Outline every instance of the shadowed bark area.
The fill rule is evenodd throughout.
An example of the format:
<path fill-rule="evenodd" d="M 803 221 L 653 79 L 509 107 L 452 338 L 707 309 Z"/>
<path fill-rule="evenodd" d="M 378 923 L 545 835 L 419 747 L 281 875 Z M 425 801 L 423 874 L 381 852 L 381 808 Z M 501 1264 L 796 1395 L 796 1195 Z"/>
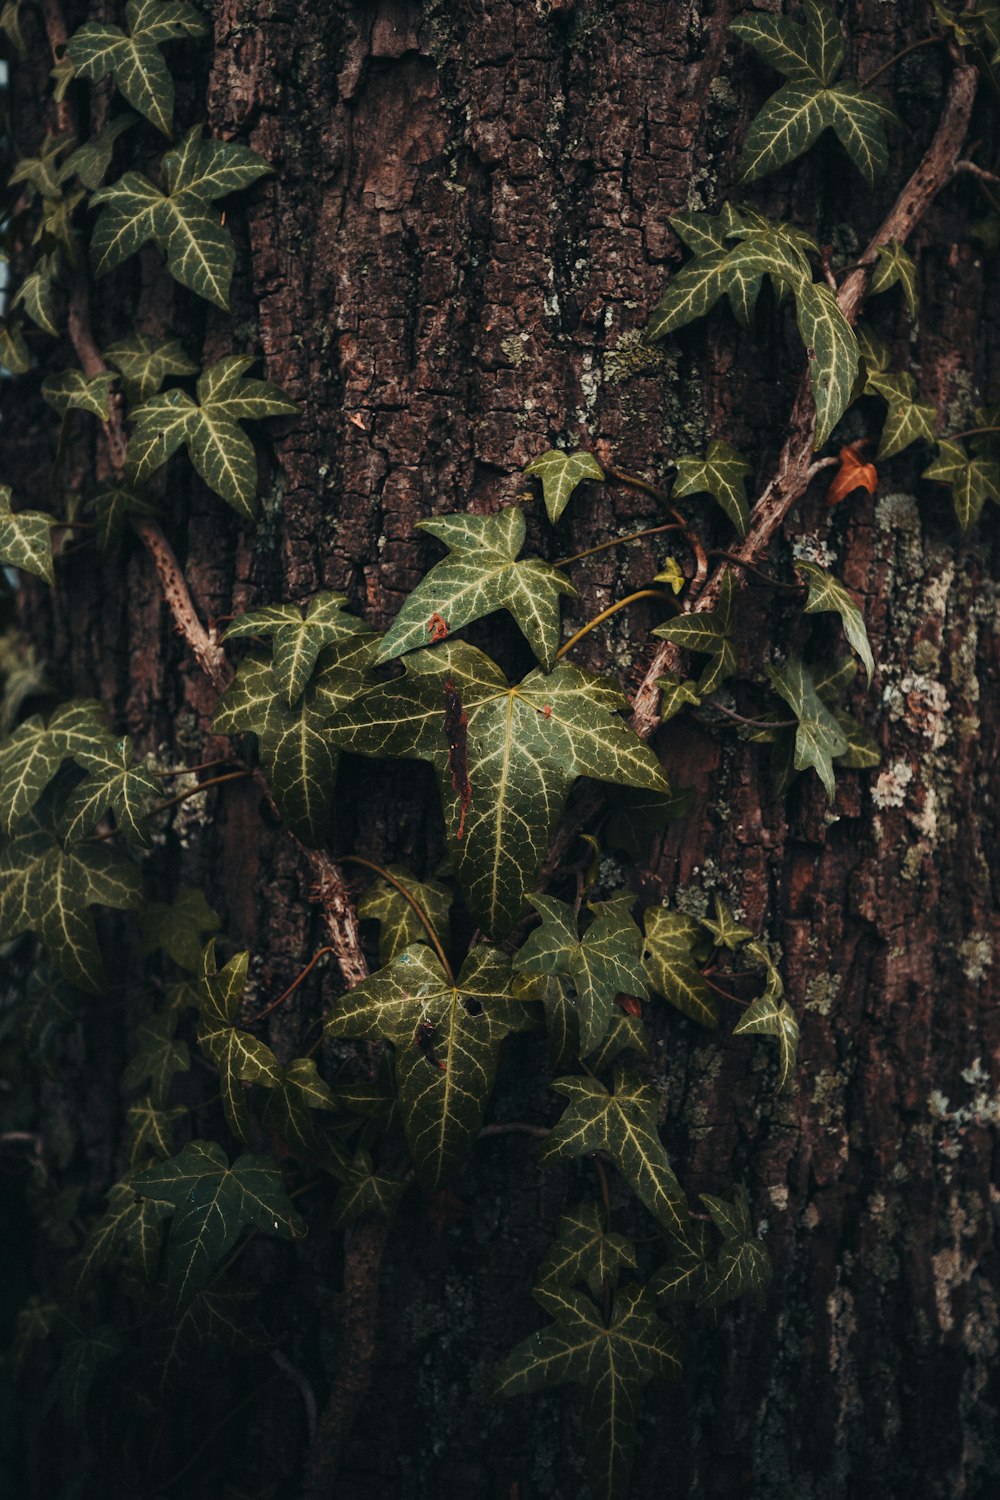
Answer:
<path fill-rule="evenodd" d="M 493 511 L 527 492 L 522 466 L 551 446 L 581 447 L 656 483 L 676 457 L 724 436 L 755 464 L 751 495 L 770 478 L 802 369 L 789 312 L 766 294 L 750 335 L 723 309 L 653 348 L 640 340 L 647 315 L 684 255 L 668 216 L 734 199 L 739 138 L 776 78 L 725 32 L 740 4 L 627 0 L 379 0 L 299 6 L 286 0 L 217 0 L 214 59 L 193 46 L 178 73 L 180 120 L 208 117 L 211 133 L 253 146 L 276 171 L 225 206 L 238 251 L 232 318 L 174 288 L 150 247 L 95 288 L 91 315 L 100 348 L 130 329 L 179 335 L 202 365 L 245 348 L 302 409 L 261 431 L 262 517 L 245 527 L 178 462 L 159 480 L 164 522 L 204 621 L 334 588 L 381 629 L 441 551 L 413 523 L 452 510 Z M 694 789 L 691 812 L 653 841 L 641 889 L 701 914 L 717 889 L 782 949 L 786 991 L 803 1028 L 796 1088 L 778 1097 L 765 1045 L 706 1033 L 655 1001 L 647 1006 L 667 1149 L 690 1196 L 745 1182 L 776 1267 L 766 1308 L 728 1307 L 717 1325 L 687 1319 L 684 1381 L 647 1392 L 632 1494 L 795 1500 L 983 1496 L 1000 1478 L 994 1168 L 1000 1019 L 996 998 L 998 736 L 998 523 L 992 507 L 963 540 L 944 488 L 918 480 L 926 459 L 913 450 L 881 467 L 879 491 L 826 508 L 822 474 L 792 514 L 766 565 L 783 576 L 805 540 L 861 599 L 878 666 L 872 690 L 855 685 L 850 708 L 879 738 L 881 769 L 839 772 L 833 805 L 810 774 L 776 798 L 766 750 L 681 715 L 653 741 L 674 784 Z M 430 1204 L 410 1191 L 384 1237 L 365 1222 L 350 1236 L 348 1268 L 322 1202 L 266 1313 L 319 1406 L 319 1438 L 309 1443 L 308 1401 L 263 1355 L 250 1368 L 266 1393 L 222 1423 L 246 1390 L 236 1377 L 174 1423 L 160 1415 L 102 1476 L 108 1494 L 419 1500 L 469 1493 L 497 1500 L 576 1500 L 585 1485 L 574 1391 L 494 1406 L 485 1395 L 498 1358 L 544 1320 L 527 1295 L 561 1210 L 597 1187 L 587 1163 L 539 1171 L 530 1136 L 485 1138 L 454 1185 Z M 57 562 L 57 590 L 25 585 L 21 619 L 62 692 L 102 698 L 118 730 L 179 763 L 221 753 L 207 726 L 217 696 L 170 627 L 148 556 L 131 536 L 105 563 L 83 550 Z M 236 782 L 180 808 L 153 869 L 165 895 L 181 881 L 204 887 L 231 937 L 254 954 L 251 985 L 263 1001 L 285 988 L 324 940 L 308 870 L 252 783 Z M 870 303 L 871 321 L 955 432 L 999 389 L 996 266 L 971 232 L 985 205 L 968 177 L 943 189 L 907 246 L 919 263 L 920 320 L 912 332 L 898 289 Z M 834 140 L 745 194 L 752 205 L 802 225 L 846 260 L 866 244 L 934 133 L 952 63 L 940 46 L 906 58 L 887 79 L 901 119 L 886 180 L 869 193 Z M 69 1068 L 42 1085 L 43 1139 L 95 1207 L 122 1162 L 120 1085 L 128 1028 L 95 1007 Z M 332 847 L 431 872 L 443 852 L 439 811 L 426 767 L 347 761 Z M 821 657 L 842 649 L 838 625 L 750 578 L 737 603 L 741 673 L 762 683 L 768 644 Z M 57 427 L 31 377 L 0 393 L 4 474 L 24 505 L 47 505 Z M 589 485 L 546 540 L 529 507 L 530 535 L 555 560 L 664 519 L 655 500 L 629 487 Z M 672 537 L 602 551 L 570 570 L 581 596 L 563 606 L 567 634 L 658 570 Z M 841 5 L 858 78 L 928 31 L 928 7 L 915 0 Z M 536 1037 L 507 1044 L 491 1119 L 549 1125 L 559 1113 Z M 642 602 L 585 637 L 572 659 L 640 682 L 661 615 Z M 301 1052 L 338 988 L 329 968 L 272 1017 L 270 1041 L 282 1058 Z M 29 58 L 13 74 L 21 148 L 37 141 L 48 50 L 32 13 Z M 72 1450 L 46 1455 L 34 1416 L 26 1421 L 29 1500 L 57 1498 L 73 1469 Z M 107 460 L 74 425 L 61 483 L 82 488 Z M 516 632 L 494 622 L 469 631 L 513 671 L 529 664 Z M 970 132 L 986 163 L 996 139 L 996 104 L 983 87 Z M 877 433 L 884 406 L 866 398 L 844 423 L 851 440 Z M 221 1430 L 176 1486 L 157 1488 L 219 1424 Z M 652 1233 L 620 1192 L 621 1229 Z M 732 531 L 709 518 L 710 545 L 728 547 Z M 742 712 L 774 702 L 751 685 Z M 74 362 L 67 343 L 39 373 Z M 92 1441 L 115 1451 L 102 1415 Z M 682 502 L 700 521 L 708 500 Z M 38 1249 L 42 1285 L 53 1259 Z"/>

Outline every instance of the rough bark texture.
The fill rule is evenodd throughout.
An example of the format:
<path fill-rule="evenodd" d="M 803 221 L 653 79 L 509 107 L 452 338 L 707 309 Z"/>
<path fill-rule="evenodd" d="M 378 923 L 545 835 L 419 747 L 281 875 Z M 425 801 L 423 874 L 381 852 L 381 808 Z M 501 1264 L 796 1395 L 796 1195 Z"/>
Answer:
<path fill-rule="evenodd" d="M 737 137 L 774 81 L 725 30 L 739 4 L 626 0 L 369 0 L 301 6 L 286 0 L 218 0 L 208 95 L 211 131 L 253 145 L 277 170 L 228 211 L 239 249 L 234 321 L 171 289 L 152 250 L 101 285 L 91 313 L 101 347 L 126 330 L 143 295 L 145 332 L 178 331 L 204 360 L 259 347 L 268 375 L 302 403 L 302 418 L 273 427 L 260 526 L 245 529 L 179 465 L 164 491 L 165 525 L 204 619 L 336 587 L 383 627 L 436 553 L 412 525 L 436 511 L 494 509 L 525 491 L 521 466 L 556 442 L 593 448 L 621 467 L 657 480 L 671 458 L 724 434 L 770 475 L 801 368 L 781 310 L 769 307 L 753 339 L 722 312 L 653 350 L 638 335 L 681 252 L 667 216 L 732 194 Z M 853 704 L 883 746 L 882 771 L 841 773 L 831 809 L 814 777 L 773 798 L 763 752 L 678 719 L 655 742 L 673 780 L 696 791 L 692 813 L 663 836 L 649 884 L 694 911 L 718 888 L 783 948 L 787 990 L 803 1026 L 797 1088 L 776 1099 L 761 1048 L 707 1036 L 665 1010 L 653 1011 L 667 1146 L 691 1194 L 745 1180 L 777 1268 L 766 1310 L 729 1309 L 717 1328 L 691 1323 L 684 1384 L 648 1395 L 633 1494 L 807 1500 L 873 1496 L 984 1497 L 1000 1479 L 994 1164 L 1000 1027 L 995 998 L 998 613 L 996 512 L 960 541 L 944 490 L 916 482 L 917 462 L 891 464 L 879 492 L 825 511 L 817 483 L 785 529 L 820 542 L 863 605 L 879 665 L 874 689 Z M 355 1417 L 335 1438 L 336 1478 L 308 1437 L 301 1395 L 280 1377 L 217 1438 L 182 1481 L 191 1496 L 293 1494 L 321 1495 L 406 1500 L 462 1495 L 573 1500 L 584 1488 L 573 1394 L 491 1407 L 484 1392 L 496 1358 L 539 1323 L 526 1291 L 561 1208 L 591 1185 L 585 1170 L 537 1172 L 530 1137 L 485 1139 L 451 1195 L 433 1209 L 410 1194 L 384 1244 L 373 1336 L 365 1321 L 371 1286 L 353 1287 L 320 1206 L 281 1310 L 286 1355 L 309 1375 L 319 1404 Z M 25 589 L 24 622 L 63 691 L 103 697 L 119 728 L 178 760 L 212 755 L 206 726 L 216 694 L 171 629 L 148 555 L 133 540 L 102 568 L 85 552 L 60 563 L 57 590 Z M 258 993 L 277 994 L 323 940 L 308 869 L 250 784 L 236 783 L 179 812 L 167 845 L 171 878 L 204 885 L 232 937 L 253 950 Z M 916 234 L 923 311 L 912 340 L 897 293 L 879 300 L 876 324 L 957 430 L 1000 380 L 1000 321 L 987 288 L 997 272 L 968 231 L 981 206 L 967 178 L 940 196 Z M 916 53 L 893 74 L 902 119 L 886 184 L 868 195 L 833 142 L 756 191 L 753 202 L 812 228 L 843 253 L 863 246 L 934 130 L 950 63 L 935 47 Z M 71 1078 L 44 1085 L 49 1124 L 96 1202 L 119 1157 L 119 1106 L 104 1071 L 122 1061 L 120 1028 L 96 1020 Z M 422 770 L 355 765 L 346 769 L 342 840 L 377 858 L 416 858 L 439 849 L 438 813 Z M 4 395 L 5 474 L 24 504 L 47 501 L 47 421 L 30 380 Z M 922 0 L 852 0 L 845 8 L 857 74 L 864 75 L 928 27 Z M 633 490 L 590 487 L 561 522 L 560 556 L 659 519 L 655 502 Z M 574 627 L 642 579 L 666 548 L 641 544 L 602 553 L 575 571 Z M 642 604 L 588 637 L 574 659 L 641 677 L 655 615 Z M 558 1111 L 536 1085 L 538 1044 L 518 1039 L 505 1056 L 495 1118 L 549 1123 Z M 804 641 L 798 608 L 756 585 L 742 593 L 742 666 L 759 669 L 762 641 Z M 332 970 L 275 1019 L 272 1042 L 290 1053 L 336 991 Z M 23 134 L 30 138 L 48 57 L 40 35 L 15 84 Z M 68 1453 L 50 1466 L 35 1452 L 27 1495 L 49 1500 L 73 1469 Z M 195 48 L 180 117 L 205 96 Z M 493 627 L 484 637 L 516 667 L 517 641 Z M 71 450 L 69 481 L 84 477 L 95 456 L 80 444 Z M 375 1267 L 381 1247 L 362 1225 L 354 1240 Z M 161 1474 L 186 1462 L 167 1434 Z M 809 637 L 817 648 L 838 637 L 823 619 Z M 983 104 L 972 137 L 994 129 Z"/>

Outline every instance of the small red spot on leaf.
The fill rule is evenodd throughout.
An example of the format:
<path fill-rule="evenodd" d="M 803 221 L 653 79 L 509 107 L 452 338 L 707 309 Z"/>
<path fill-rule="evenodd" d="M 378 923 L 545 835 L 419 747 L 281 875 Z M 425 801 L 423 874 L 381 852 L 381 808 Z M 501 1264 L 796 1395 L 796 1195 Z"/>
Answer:
<path fill-rule="evenodd" d="M 449 627 L 447 622 L 436 610 L 430 617 L 427 623 L 427 627 L 432 643 L 438 643 L 449 635 Z"/>
<path fill-rule="evenodd" d="M 552 715 L 552 709 L 551 705 L 547 704 L 543 707 L 543 712 L 545 719 L 550 719 Z"/>
<path fill-rule="evenodd" d="M 616 996 L 616 1002 L 623 1012 L 631 1016 L 641 1018 L 642 1010 L 640 1001 L 635 997 L 624 994 L 620 994 Z"/>

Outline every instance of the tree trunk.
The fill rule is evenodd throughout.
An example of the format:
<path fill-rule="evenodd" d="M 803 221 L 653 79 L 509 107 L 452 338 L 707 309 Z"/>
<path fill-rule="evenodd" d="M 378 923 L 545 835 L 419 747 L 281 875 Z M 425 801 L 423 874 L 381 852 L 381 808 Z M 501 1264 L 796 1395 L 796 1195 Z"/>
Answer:
<path fill-rule="evenodd" d="M 769 303 L 751 336 L 723 310 L 653 347 L 640 330 L 683 256 L 668 216 L 735 198 L 738 142 L 775 80 L 725 29 L 741 5 L 630 0 L 389 0 L 311 5 L 218 0 L 207 92 L 209 133 L 253 146 L 276 170 L 226 209 L 238 251 L 232 318 L 174 288 L 151 248 L 96 286 L 91 315 L 100 348 L 142 319 L 143 332 L 177 334 L 202 365 L 245 348 L 302 407 L 261 445 L 262 520 L 245 527 L 181 465 L 169 470 L 162 518 L 204 621 L 337 588 L 372 625 L 384 629 L 438 552 L 413 523 L 444 511 L 492 512 L 525 493 L 524 465 L 550 447 L 582 448 L 657 483 L 673 459 L 723 435 L 755 463 L 751 494 L 771 476 L 802 368 L 781 307 Z M 997 512 L 961 539 L 944 490 L 923 481 L 913 449 L 881 468 L 879 490 L 826 509 L 821 475 L 793 513 L 764 566 L 789 578 L 792 542 L 808 538 L 861 599 L 879 668 L 851 707 L 880 741 L 881 770 L 839 772 L 832 807 L 811 774 L 774 796 L 766 751 L 680 715 L 653 743 L 675 786 L 693 788 L 693 808 L 659 840 L 642 889 L 696 912 L 718 890 L 783 950 L 782 972 L 803 1032 L 795 1090 L 779 1097 L 767 1082 L 765 1047 L 705 1033 L 664 1006 L 648 1005 L 666 1146 L 691 1199 L 743 1180 L 776 1267 L 766 1307 L 730 1306 L 716 1325 L 690 1320 L 683 1383 L 647 1392 L 632 1494 L 822 1500 L 871 1496 L 982 1497 L 1000 1477 L 994 1164 L 1000 1031 L 993 976 L 998 778 Z M 411 1191 L 384 1235 L 364 1222 L 348 1234 L 346 1262 L 321 1208 L 272 1309 L 286 1368 L 254 1355 L 252 1385 L 227 1385 L 232 1417 L 168 1494 L 422 1500 L 449 1494 L 575 1500 L 585 1485 L 574 1391 L 495 1406 L 486 1391 L 497 1360 L 541 1321 L 527 1294 L 560 1212 L 594 1182 L 588 1166 L 540 1171 L 530 1136 L 485 1138 L 450 1192 L 430 1203 Z M 58 562 L 55 591 L 29 583 L 19 592 L 22 625 L 62 695 L 100 696 L 115 727 L 174 765 L 212 759 L 222 744 L 207 729 L 217 695 L 170 624 L 147 553 L 130 537 L 102 564 L 86 549 Z M 309 869 L 251 782 L 234 782 L 182 807 L 147 870 L 163 898 L 183 883 L 203 887 L 233 941 L 252 950 L 251 985 L 264 1001 L 286 987 L 325 939 Z M 956 431 L 996 389 L 1000 323 L 988 288 L 997 268 L 970 233 L 982 203 L 966 177 L 940 194 L 909 244 L 920 269 L 921 318 L 912 337 L 898 292 L 873 303 L 872 321 Z M 832 140 L 746 196 L 766 212 L 801 224 L 846 259 L 865 244 L 933 134 L 952 62 L 936 46 L 914 53 L 891 76 L 901 118 L 886 179 L 868 193 Z M 121 1165 L 120 1073 L 128 1028 L 94 1004 L 78 1041 L 77 1066 L 41 1084 L 42 1139 L 95 1208 Z M 342 768 L 335 852 L 350 850 L 431 873 L 445 846 L 427 768 L 356 760 Z M 31 378 L 2 393 L 4 473 L 24 505 L 47 507 L 53 426 Z M 581 489 L 550 544 L 532 515 L 532 543 L 560 558 L 668 518 L 636 488 Z M 567 634 L 658 570 L 669 538 L 604 551 L 571 572 L 581 594 L 564 607 Z M 859 78 L 928 31 L 924 3 L 851 0 L 842 9 Z M 585 638 L 573 660 L 638 685 L 660 615 L 643 600 Z M 739 598 L 740 669 L 761 679 L 768 644 L 804 640 L 799 604 L 751 579 Z M 211 1403 L 182 1433 L 150 1419 L 143 1454 L 118 1455 L 93 1493 L 131 1495 L 157 1441 L 165 1451 L 157 1482 L 177 1472 L 227 1412 Z M 551 1124 L 559 1110 L 538 1076 L 539 1041 L 508 1043 L 491 1119 Z M 328 965 L 275 1014 L 269 1040 L 283 1058 L 303 1049 L 340 986 Z M 13 72 L 18 137 L 37 141 L 48 48 L 33 12 L 30 58 Z M 36 1416 L 26 1416 L 29 1500 L 60 1496 L 74 1469 L 73 1449 L 39 1451 Z M 82 486 L 107 460 L 73 428 L 64 481 Z M 513 671 L 528 665 L 515 635 L 492 623 L 472 631 Z M 195 55 L 178 116 L 199 119 L 206 87 Z M 985 87 L 969 137 L 996 139 Z M 320 1437 L 310 1445 L 302 1384 L 317 1402 Z M 850 417 L 852 438 L 876 429 L 864 402 Z M 823 615 L 811 639 L 832 648 L 837 632 Z M 733 535 L 722 519 L 705 523 L 716 547 Z M 66 345 L 41 373 L 74 362 Z M 36 1250 L 42 1291 L 52 1255 Z"/>

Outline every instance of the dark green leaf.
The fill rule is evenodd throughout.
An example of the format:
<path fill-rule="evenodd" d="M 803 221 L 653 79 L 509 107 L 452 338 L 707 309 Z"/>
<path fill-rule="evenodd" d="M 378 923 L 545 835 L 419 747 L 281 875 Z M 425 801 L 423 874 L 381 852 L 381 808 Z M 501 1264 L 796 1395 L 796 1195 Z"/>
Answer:
<path fill-rule="evenodd" d="M 746 535 L 749 513 L 746 495 L 746 478 L 752 471 L 752 467 L 729 443 L 714 439 L 709 442 L 706 458 L 682 457 L 677 460 L 678 473 L 672 491 L 672 498 L 677 498 L 691 494 L 708 493 L 718 502 L 742 537 Z"/>
<path fill-rule="evenodd" d="M 689 1218 L 686 1201 L 657 1131 L 658 1096 L 651 1086 L 643 1083 L 637 1075 L 619 1066 L 615 1072 L 614 1093 L 610 1093 L 597 1079 L 588 1077 L 565 1077 L 554 1081 L 552 1087 L 571 1101 L 544 1143 L 539 1159 L 543 1165 L 564 1157 L 577 1157 L 601 1150 L 609 1153 L 625 1180 L 654 1217 L 682 1237 Z"/>
<path fill-rule="evenodd" d="M 781 987 L 769 982 L 765 992 L 745 1012 L 733 1030 L 733 1035 L 756 1034 L 774 1035 L 778 1038 L 779 1052 L 779 1091 L 790 1086 L 794 1072 L 799 1036 L 799 1026 L 794 1013 L 782 994 Z"/>
<path fill-rule="evenodd" d="M 275 678 L 290 708 L 294 705 L 314 672 L 321 650 L 331 644 L 370 633 L 364 623 L 356 617 L 344 612 L 347 596 L 340 593 L 328 592 L 316 595 L 305 610 L 294 604 L 272 605 L 237 617 L 225 632 L 224 639 L 240 639 L 256 637 L 273 637 L 272 664 Z"/>
<path fill-rule="evenodd" d="M 221 1147 L 213 1141 L 193 1141 L 178 1155 L 144 1170 L 132 1179 L 132 1187 L 143 1196 L 171 1204 L 174 1211 L 167 1248 L 167 1282 L 176 1306 L 186 1303 L 206 1284 L 214 1269 L 245 1228 L 251 1227 L 292 1240 L 305 1232 L 303 1223 L 286 1196 L 277 1164 L 267 1157 L 246 1154 L 230 1165 Z"/>
<path fill-rule="evenodd" d="M 129 404 L 145 402 L 159 391 L 165 379 L 171 375 L 183 376 L 196 374 L 198 367 L 185 353 L 179 341 L 175 339 L 158 342 L 141 334 L 135 333 L 109 346 L 104 352 L 105 360 L 121 372 Z"/>
<path fill-rule="evenodd" d="M 127 34 L 115 25 L 100 21 L 88 22 L 77 30 L 67 43 L 66 52 L 77 74 L 96 83 L 112 74 L 116 86 L 130 104 L 167 136 L 171 134 L 174 99 L 174 85 L 158 45 L 169 39 L 202 36 L 208 28 L 193 7 L 178 0 L 129 0 L 126 6 Z"/>
<path fill-rule="evenodd" d="M 635 1269 L 637 1263 L 634 1247 L 624 1236 L 605 1231 L 602 1210 L 595 1202 L 584 1202 L 560 1216 L 556 1235 L 537 1271 L 536 1285 L 544 1287 L 569 1287 L 583 1281 L 595 1298 L 602 1298 L 605 1282 L 613 1287 L 617 1285 L 619 1271 L 624 1267 Z"/>
<path fill-rule="evenodd" d="M 821 447 L 827 440 L 850 403 L 860 363 L 860 350 L 853 332 L 830 289 L 817 283 L 805 287 L 797 300 L 797 323 L 810 363 L 810 377 L 816 412 L 815 448 Z"/>
<path fill-rule="evenodd" d="M 425 759 L 436 768 L 448 830 L 451 858 L 475 919 L 484 930 L 500 936 L 520 917 L 523 893 L 534 883 L 572 785 L 579 775 L 667 792 L 669 788 L 655 756 L 618 716 L 629 704 L 616 685 L 561 660 L 549 675 L 537 670 L 512 687 L 494 662 L 477 650 L 460 642 L 445 642 L 432 650 L 415 652 L 406 659 L 406 676 L 377 688 L 344 712 L 333 726 L 332 737 L 342 747 L 362 754 Z M 449 719 L 460 713 L 465 722 L 454 727 L 465 744 L 449 747 Z"/>
<path fill-rule="evenodd" d="M 833 759 L 845 753 L 849 746 L 834 716 L 818 696 L 810 671 L 800 659 L 790 657 L 785 667 L 780 669 L 768 667 L 768 675 L 775 690 L 791 708 L 798 722 L 795 738 L 794 770 L 802 770 L 812 766 L 817 772 L 832 802 L 835 790 Z"/>
<path fill-rule="evenodd" d="M 57 258 L 53 253 L 42 257 L 35 269 L 24 280 L 10 302 L 9 311 L 13 311 L 19 306 L 23 306 L 27 314 L 38 327 L 53 337 L 58 337 L 59 332 L 55 319 L 54 289 L 53 284 L 57 267 Z"/>
<path fill-rule="evenodd" d="M 680 1357 L 675 1335 L 656 1316 L 655 1305 L 642 1287 L 632 1285 L 616 1293 L 611 1319 L 607 1325 L 598 1308 L 584 1293 L 566 1289 L 539 1288 L 534 1296 L 556 1321 L 520 1344 L 504 1361 L 497 1373 L 493 1394 L 504 1398 L 531 1393 L 551 1385 L 570 1382 L 583 1386 L 585 1394 L 584 1428 L 592 1496 L 597 1500 L 625 1500 L 629 1486 L 641 1389 L 656 1376 L 680 1374 Z"/>
<path fill-rule="evenodd" d="M 700 1196 L 723 1240 L 715 1265 L 710 1267 L 698 1306 L 716 1311 L 724 1304 L 752 1291 L 759 1306 L 763 1306 L 765 1289 L 771 1275 L 770 1258 L 764 1243 L 753 1235 L 746 1192 L 742 1188 L 737 1190 L 733 1203 L 705 1194 Z"/>
<path fill-rule="evenodd" d="M 977 521 L 987 498 L 1000 505 L 1000 462 L 986 457 L 970 458 L 965 449 L 955 442 L 943 440 L 938 444 L 938 455 L 928 468 L 923 471 L 922 477 L 951 487 L 955 512 L 964 533 Z"/>
<path fill-rule="evenodd" d="M 11 490 L 6 486 L 0 485 L 0 565 L 19 568 L 42 578 L 52 586 L 54 579 L 51 540 L 51 530 L 57 523 L 55 518 L 45 513 L 30 511 L 13 512 L 11 508 Z"/>
<path fill-rule="evenodd" d="M 700 919 L 700 924 L 710 935 L 716 947 L 724 947 L 730 951 L 735 951 L 754 936 L 753 931 L 737 922 L 729 906 L 717 892 L 714 895 L 714 920 L 704 917 Z"/>
<path fill-rule="evenodd" d="M 150 517 L 158 514 L 157 507 L 125 485 L 110 484 L 103 487 L 84 504 L 84 511 L 94 517 L 95 537 L 100 551 L 106 554 L 120 538 L 128 516 Z"/>
<path fill-rule="evenodd" d="M 57 1400 L 67 1422 L 79 1430 L 84 1428 L 91 1389 L 103 1366 L 121 1352 L 121 1343 L 115 1330 L 110 1324 L 101 1324 L 91 1334 L 68 1341 L 64 1347 L 58 1368 L 42 1404 L 43 1411 Z"/>
<path fill-rule="evenodd" d="M 151 1099 L 158 1108 L 166 1102 L 174 1074 L 187 1071 L 191 1065 L 187 1043 L 175 1039 L 176 1029 L 184 1012 L 197 1004 L 197 995 L 192 986 L 182 985 L 171 988 L 169 1001 L 158 1011 L 149 1010 L 140 1018 L 135 1035 L 136 1050 L 125 1069 L 122 1080 L 126 1089 L 142 1088 L 148 1084 Z"/>
<path fill-rule="evenodd" d="M 0 323 L 0 368 L 13 375 L 23 374 L 31 368 L 30 352 L 22 331 L 22 326 L 20 321 L 7 321 Z"/>
<path fill-rule="evenodd" d="M 692 1222 L 689 1228 L 689 1238 L 685 1240 L 671 1235 L 667 1236 L 669 1256 L 647 1283 L 647 1292 L 658 1304 L 675 1305 L 697 1300 L 705 1287 L 709 1270 L 705 1253 L 707 1236 L 701 1223 Z"/>
<path fill-rule="evenodd" d="M 271 1048 L 250 1033 L 235 1024 L 247 975 L 248 954 L 244 952 L 234 957 L 221 970 L 215 971 L 214 938 L 205 950 L 202 977 L 198 986 L 200 1020 L 198 1030 L 198 1044 L 218 1069 L 221 1099 L 227 1122 L 234 1135 L 246 1144 L 250 1140 L 250 1123 L 243 1084 L 258 1084 L 270 1089 L 278 1088 L 283 1080 L 283 1072 Z"/>
<path fill-rule="evenodd" d="M 491 947 L 474 947 L 453 986 L 449 982 L 434 951 L 418 943 L 404 950 L 393 962 L 340 998 L 325 1026 L 326 1035 L 390 1041 L 395 1049 L 399 1097 L 408 1144 L 418 1172 L 427 1186 L 434 1189 L 461 1164 L 479 1131 L 493 1085 L 500 1042 L 511 1032 L 524 1028 L 525 1014 L 512 996 L 510 958 Z"/>
<path fill-rule="evenodd" d="M 172 903 L 147 902 L 140 917 L 141 951 L 145 956 L 161 948 L 182 968 L 193 974 L 200 974 L 202 955 L 206 938 L 220 929 L 220 919 L 208 904 L 203 892 L 198 889 L 182 888 Z"/>
<path fill-rule="evenodd" d="M 70 409 L 81 409 L 95 415 L 102 421 L 108 420 L 112 387 L 117 377 L 112 373 L 104 373 L 88 378 L 79 369 L 69 369 L 43 380 L 41 388 L 43 399 L 61 415 L 65 415 Z"/>
<path fill-rule="evenodd" d="M 379 940 L 379 961 L 381 965 L 388 964 L 412 943 L 426 943 L 430 941 L 425 927 L 409 902 L 387 881 L 378 878 L 364 893 L 357 903 L 358 917 L 377 921 L 380 925 Z M 399 865 L 391 865 L 386 868 L 421 907 L 439 938 L 447 938 L 450 907 L 453 901 L 453 893 L 437 880 L 419 881 Z"/>
<path fill-rule="evenodd" d="M 546 671 L 554 666 L 560 633 L 559 594 L 576 594 L 565 574 L 536 558 L 516 560 L 525 540 L 525 520 L 519 507 L 507 507 L 494 516 L 455 514 L 417 524 L 446 544 L 450 555 L 434 566 L 410 594 L 383 639 L 378 658 L 381 663 L 427 645 L 473 621 L 501 609 L 513 616 Z"/>
<path fill-rule="evenodd" d="M 404 1180 L 376 1173 L 369 1155 L 363 1150 L 356 1155 L 347 1178 L 341 1187 L 333 1204 L 332 1225 L 336 1230 L 343 1230 L 366 1213 L 375 1213 L 386 1219 L 391 1218 L 399 1199 L 407 1184 Z"/>
<path fill-rule="evenodd" d="M 894 240 L 879 248 L 878 261 L 872 274 L 868 289 L 870 295 L 882 293 L 897 284 L 901 286 L 911 320 L 915 321 L 918 315 L 917 276 L 915 264 L 900 242 Z"/>
<path fill-rule="evenodd" d="M 874 671 L 874 661 L 862 613 L 853 597 L 842 583 L 827 571 L 810 562 L 797 562 L 796 567 L 806 578 L 809 588 L 808 596 L 804 608 L 806 613 L 831 612 L 839 614 L 848 640 L 864 664 L 870 685 Z"/>
<path fill-rule="evenodd" d="M 542 925 L 531 933 L 513 960 L 515 968 L 529 974 L 548 974 L 564 978 L 573 988 L 583 1054 L 589 1054 L 602 1042 L 611 1020 L 615 997 L 620 992 L 643 999 L 649 994 L 641 961 L 642 935 L 629 914 L 635 899 L 631 894 L 589 907 L 595 918 L 580 939 L 577 934 L 577 919 L 572 906 L 550 897 L 532 893 L 528 899 L 542 917 Z"/>
<path fill-rule="evenodd" d="M 716 1000 L 696 961 L 704 937 L 698 922 L 694 919 L 663 907 L 648 907 L 644 914 L 645 942 L 643 957 L 650 984 L 654 990 L 683 1013 L 703 1026 L 713 1028 L 718 1025 L 718 1008 Z"/>
<path fill-rule="evenodd" d="M 127 130 L 137 122 L 137 116 L 126 111 L 106 123 L 94 138 L 77 147 L 62 165 L 59 171 L 59 182 L 65 182 L 75 176 L 86 189 L 93 191 L 99 187 L 110 166 L 115 142 Z"/>
<path fill-rule="evenodd" d="M 584 480 L 603 482 L 605 473 L 591 453 L 580 451 L 570 454 L 557 450 L 550 450 L 526 466 L 524 473 L 541 478 L 543 488 L 543 499 L 549 520 L 553 524 L 558 522 L 578 484 Z"/>

